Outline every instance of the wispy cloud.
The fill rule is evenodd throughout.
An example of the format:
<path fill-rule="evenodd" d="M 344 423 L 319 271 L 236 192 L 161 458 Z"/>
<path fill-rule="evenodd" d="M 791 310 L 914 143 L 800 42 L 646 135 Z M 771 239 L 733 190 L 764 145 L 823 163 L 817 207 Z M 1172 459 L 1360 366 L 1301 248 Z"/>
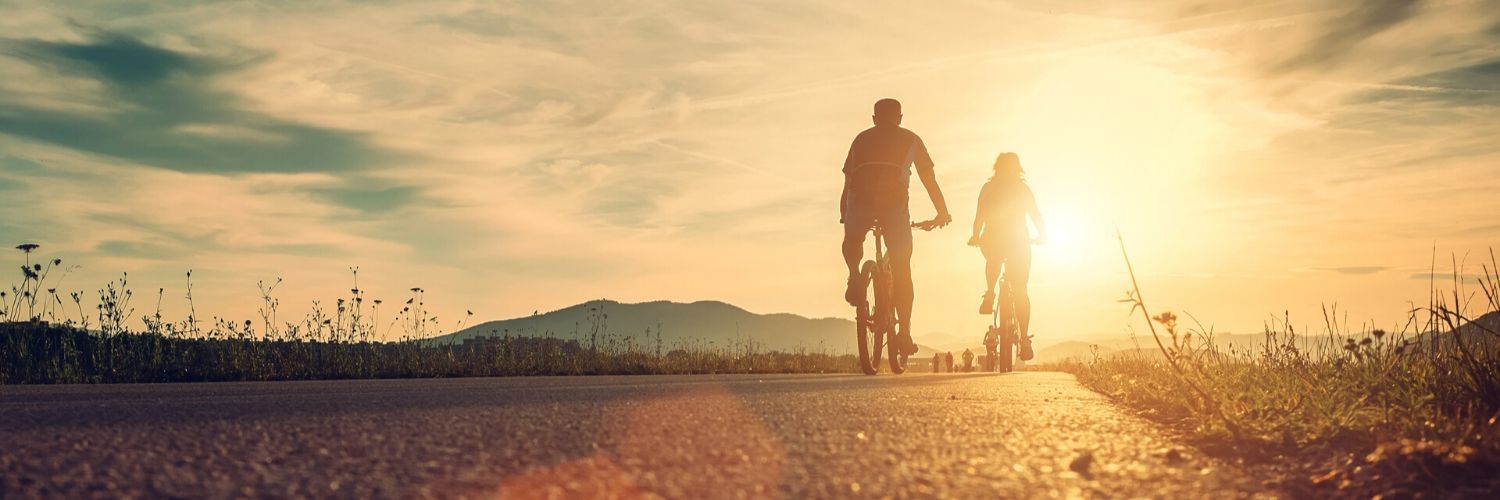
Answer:
<path fill-rule="evenodd" d="M 1342 274 L 1361 275 L 1373 274 L 1392 269 L 1391 267 L 1385 266 L 1335 266 L 1333 267 L 1323 267 L 1313 268 L 1313 270 L 1331 272 Z"/>
<path fill-rule="evenodd" d="M 841 314 L 837 257 L 837 165 L 875 98 L 906 99 L 908 123 L 931 144 L 951 204 L 962 221 L 996 151 L 1016 150 L 1024 157 L 1044 208 L 1081 232 L 1118 225 L 1149 245 L 1142 257 L 1163 280 L 1234 285 L 1310 262 L 1330 263 L 1320 283 L 1383 275 L 1383 266 L 1342 266 L 1337 262 L 1400 262 L 1425 257 L 1431 237 L 1464 246 L 1495 240 L 1500 188 L 1496 70 L 1500 15 L 1479 2 L 1315 2 L 963 3 L 916 9 L 899 2 L 760 2 L 735 5 L 652 0 L 644 3 L 324 3 L 105 4 L 17 2 L 0 21 L 0 136 L 0 239 L 38 239 L 90 262 L 79 283 L 122 269 L 173 284 L 184 267 L 222 270 L 225 310 L 246 309 L 242 289 L 251 279 L 286 273 L 290 283 L 334 283 L 350 264 L 366 268 L 374 287 L 447 289 L 459 304 L 499 316 L 607 294 L 623 300 L 725 298 L 758 310 L 792 310 L 822 316 Z M 983 325 L 967 311 L 977 267 L 960 234 L 922 235 L 923 316 L 950 332 Z M 1097 278 L 1119 270 L 1109 244 L 1039 250 L 1037 280 L 1075 295 L 1039 291 L 1043 316 L 1080 301 L 1108 302 L 1118 290 Z M 1220 310 L 1229 322 L 1244 307 L 1251 323 L 1280 305 L 1235 303 Z M 916 192 L 914 215 L 931 212 Z"/>

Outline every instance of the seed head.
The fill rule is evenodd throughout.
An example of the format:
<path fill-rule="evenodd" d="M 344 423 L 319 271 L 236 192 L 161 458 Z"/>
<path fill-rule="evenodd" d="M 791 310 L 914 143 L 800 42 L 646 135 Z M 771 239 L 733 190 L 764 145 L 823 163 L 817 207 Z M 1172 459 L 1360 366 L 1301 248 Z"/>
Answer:
<path fill-rule="evenodd" d="M 14 247 L 28 254 L 37 249 L 40 245 L 33 243 L 26 243 Z"/>

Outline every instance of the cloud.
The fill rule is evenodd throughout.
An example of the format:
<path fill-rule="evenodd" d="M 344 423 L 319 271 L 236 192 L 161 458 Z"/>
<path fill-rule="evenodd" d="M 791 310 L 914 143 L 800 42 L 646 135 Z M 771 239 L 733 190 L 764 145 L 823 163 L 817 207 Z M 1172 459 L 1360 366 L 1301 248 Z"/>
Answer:
<path fill-rule="evenodd" d="M 0 132 L 138 164 L 184 172 L 229 175 L 256 173 L 324 172 L 356 177 L 371 169 L 412 159 L 408 155 L 375 146 L 364 133 L 302 124 L 248 110 L 236 95 L 220 88 L 238 72 L 263 60 L 267 56 L 242 50 L 233 56 L 194 53 L 164 48 L 127 35 L 93 30 L 83 42 L 4 39 L 3 48 L 12 56 L 60 76 L 88 78 L 99 83 L 113 105 L 104 113 L 72 112 L 33 106 L 23 101 L 0 98 Z M 402 196 L 385 200 L 390 204 L 407 203 L 414 197 Z M 352 208 L 368 207 L 366 202 Z"/>
<path fill-rule="evenodd" d="M 1463 284 L 1469 285 L 1480 284 L 1485 276 L 1474 274 L 1463 273 L 1459 274 L 1441 272 L 1433 273 L 1424 272 L 1422 273 L 1414 273 L 1409 276 L 1410 279 L 1424 281 L 1434 281 L 1439 285 L 1445 285 L 1452 284 L 1456 278 Z"/>
<path fill-rule="evenodd" d="M 377 215 L 387 213 L 401 208 L 414 202 L 419 198 L 420 190 L 413 186 L 372 187 L 344 186 L 334 188 L 320 189 L 315 191 L 322 198 L 341 206 L 351 208 L 365 214 Z"/>
<path fill-rule="evenodd" d="M 1481 225 L 1474 225 L 1466 227 L 1453 233 L 1460 236 L 1474 236 L 1494 238 L 1500 238 L 1500 224 L 1485 224 Z"/>
<path fill-rule="evenodd" d="M 1342 266 L 1338 267 L 1326 267 L 1312 268 L 1315 270 L 1332 272 L 1341 274 L 1360 275 L 1375 274 L 1392 268 L 1388 266 Z"/>
<path fill-rule="evenodd" d="M 1312 68 L 1324 70 L 1341 62 L 1355 45 L 1415 15 L 1418 2 L 1414 0 L 1368 0 L 1359 2 L 1346 12 L 1338 14 L 1333 21 L 1324 26 L 1322 35 L 1303 45 L 1301 51 L 1272 66 L 1269 73 L 1278 75 Z"/>
<path fill-rule="evenodd" d="M 1150 226 L 1141 254 L 1168 288 L 1209 275 L 1235 290 L 1243 274 L 1269 275 L 1301 262 L 1330 263 L 1317 283 L 1336 283 L 1379 266 L 1336 266 L 1342 261 L 1403 262 L 1396 239 L 1467 230 L 1477 239 L 1496 223 L 1493 102 L 1496 16 L 1473 4 L 1245 3 L 958 4 L 918 10 L 897 2 L 772 1 L 730 5 L 656 0 L 632 3 L 235 3 L 107 5 L 49 2 L 19 5 L 0 22 L 0 86 L 1 238 L 41 236 L 48 248 L 82 249 L 86 262 L 107 271 L 146 263 L 222 271 L 239 306 L 254 279 L 285 273 L 290 283 L 327 283 L 352 264 L 399 290 L 418 285 L 486 305 L 485 315 L 556 306 L 584 296 L 608 295 L 642 300 L 720 298 L 760 309 L 843 315 L 837 287 L 837 166 L 853 133 L 866 126 L 872 99 L 895 94 L 908 103 L 908 123 L 933 145 L 950 206 L 961 219 L 997 150 L 1021 150 L 1044 208 L 1060 231 L 1097 226 Z M 970 327 L 955 310 L 976 258 L 952 232 L 921 236 L 923 319 L 955 332 Z M 1117 254 L 1089 263 L 1039 248 L 1039 276 L 1051 290 L 1088 288 L 1118 269 Z M 1038 304 L 1074 304 L 1095 299 L 1056 295 Z M 1235 303 L 1253 315 L 1281 305 Z M 931 210 L 916 191 L 913 212 Z"/>

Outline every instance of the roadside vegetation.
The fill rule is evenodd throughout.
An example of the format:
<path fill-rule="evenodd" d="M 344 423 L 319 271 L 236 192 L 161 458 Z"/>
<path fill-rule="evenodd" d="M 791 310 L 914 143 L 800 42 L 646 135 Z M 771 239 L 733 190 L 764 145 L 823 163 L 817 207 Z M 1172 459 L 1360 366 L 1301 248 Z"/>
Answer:
<path fill-rule="evenodd" d="M 19 384 L 282 380 L 543 375 L 856 372 L 855 356 L 802 351 L 794 352 L 767 351 L 751 341 L 721 346 L 699 342 L 663 344 L 658 333 L 652 341 L 620 334 L 608 328 L 608 311 L 592 308 L 586 324 L 574 332 L 536 332 L 525 336 L 499 332 L 463 343 L 439 343 L 428 339 L 445 333 L 430 313 L 421 288 L 414 288 L 396 308 L 369 296 L 358 284 L 358 268 L 352 268 L 350 295 L 336 299 L 331 308 L 315 301 L 306 315 L 290 322 L 279 318 L 280 302 L 275 293 L 281 281 L 259 284 L 261 304 L 254 319 L 239 321 L 218 317 L 200 318 L 193 303 L 192 272 L 185 273 L 186 318 L 166 319 L 160 311 L 167 292 L 158 288 L 147 313 L 137 312 L 138 299 L 125 275 L 99 289 L 93 297 L 56 289 L 55 273 L 64 271 L 61 259 L 36 259 L 37 244 L 16 246 L 25 256 L 20 283 L 0 292 L 0 383 Z M 462 330 L 472 312 L 454 327 Z"/>
<path fill-rule="evenodd" d="M 1063 364 L 1059 367 L 1075 374 L 1082 383 L 1179 431 L 1209 454 L 1241 461 L 1266 472 L 1285 489 L 1298 495 L 1405 496 L 1444 491 L 1441 496 L 1483 496 L 1500 486 L 1500 370 L 1500 273 L 1492 251 L 1478 276 L 1464 276 L 1464 265 L 1455 261 L 1452 284 L 1434 285 L 1428 306 L 1412 308 L 1401 328 L 1350 327 L 1334 306 L 1324 310 L 1319 340 L 1310 343 L 1289 318 L 1265 326 L 1264 341 L 1254 349 L 1224 348 L 1214 342 L 1214 332 L 1189 315 L 1187 321 L 1171 312 L 1150 312 L 1130 268 L 1132 287 L 1123 301 L 1142 313 L 1152 338 L 1141 340 L 1151 349 Z"/>

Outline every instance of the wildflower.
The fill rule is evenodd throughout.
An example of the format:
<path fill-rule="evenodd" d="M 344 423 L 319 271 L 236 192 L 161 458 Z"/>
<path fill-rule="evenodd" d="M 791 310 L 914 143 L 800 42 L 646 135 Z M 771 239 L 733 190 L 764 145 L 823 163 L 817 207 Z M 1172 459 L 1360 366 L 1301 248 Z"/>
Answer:
<path fill-rule="evenodd" d="M 26 243 L 16 246 L 15 248 L 24 252 L 28 254 L 37 249 L 40 245 L 33 243 Z"/>
<path fill-rule="evenodd" d="M 1371 332 L 1371 333 L 1374 337 L 1378 339 L 1384 336 L 1387 333 L 1382 329 L 1376 329 Z"/>

